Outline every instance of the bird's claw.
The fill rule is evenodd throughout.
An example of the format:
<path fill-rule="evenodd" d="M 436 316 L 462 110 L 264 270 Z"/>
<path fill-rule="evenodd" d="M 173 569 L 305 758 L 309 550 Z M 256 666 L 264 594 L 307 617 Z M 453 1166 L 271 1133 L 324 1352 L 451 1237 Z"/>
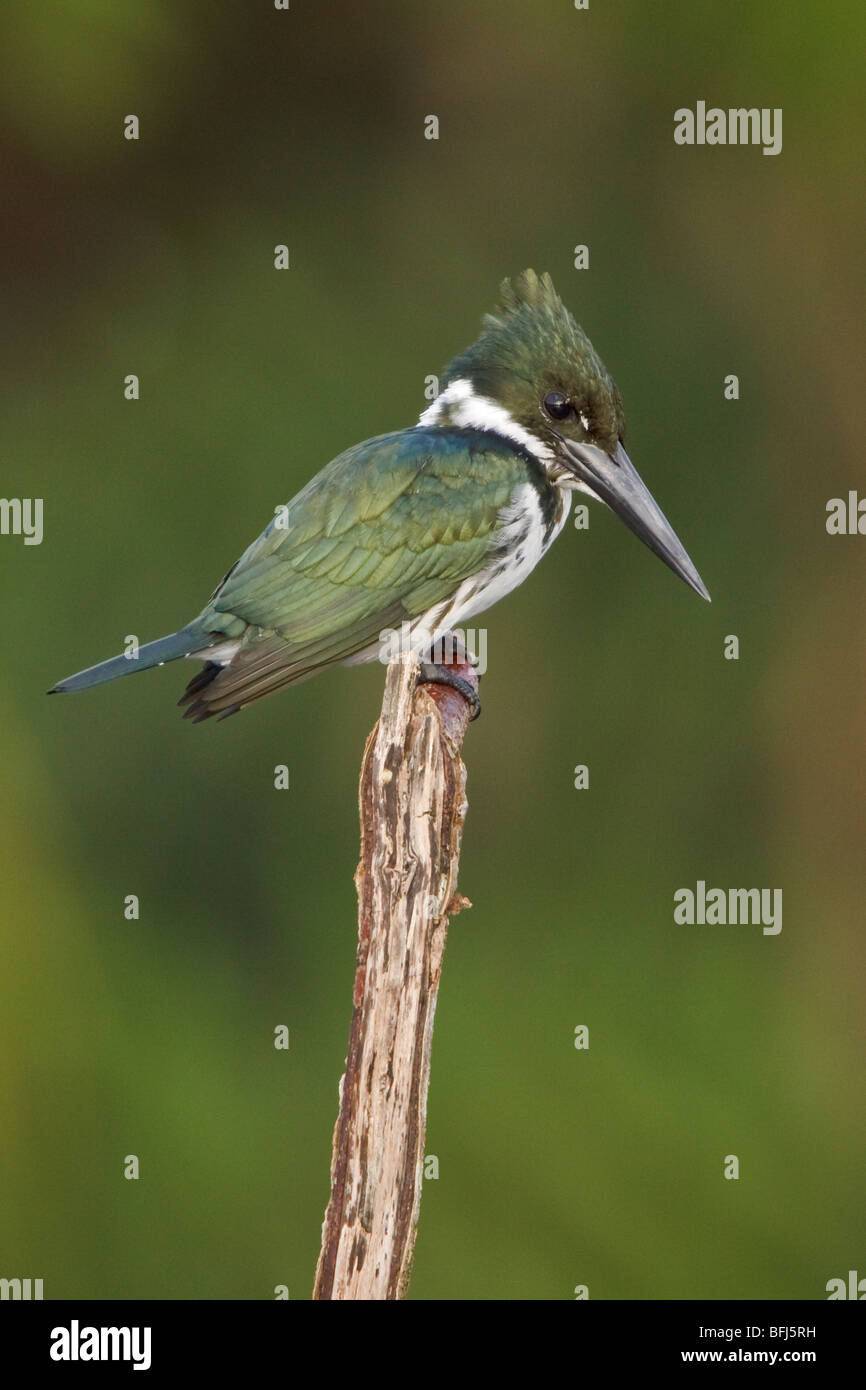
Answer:
<path fill-rule="evenodd" d="M 481 713 L 481 703 L 477 690 L 467 679 L 454 673 L 450 666 L 427 662 L 421 662 L 419 668 L 419 683 L 441 684 L 454 689 L 465 699 L 472 709 L 469 722 L 473 722 Z"/>

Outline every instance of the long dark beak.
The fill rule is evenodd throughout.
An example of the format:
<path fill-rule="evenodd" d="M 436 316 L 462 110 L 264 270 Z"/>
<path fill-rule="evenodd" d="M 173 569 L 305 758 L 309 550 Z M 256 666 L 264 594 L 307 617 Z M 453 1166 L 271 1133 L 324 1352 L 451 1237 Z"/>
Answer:
<path fill-rule="evenodd" d="M 710 596 L 683 546 L 629 459 L 620 442 L 613 455 L 594 445 L 561 439 L 560 459 L 575 477 L 583 490 L 607 504 L 641 540 L 681 578 L 703 598 L 710 602 Z"/>

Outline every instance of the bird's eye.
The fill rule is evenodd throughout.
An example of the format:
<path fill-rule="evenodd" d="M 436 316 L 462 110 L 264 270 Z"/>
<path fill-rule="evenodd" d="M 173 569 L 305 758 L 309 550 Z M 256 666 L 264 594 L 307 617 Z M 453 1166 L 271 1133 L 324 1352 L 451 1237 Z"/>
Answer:
<path fill-rule="evenodd" d="M 549 392 L 543 400 L 543 406 L 548 415 L 557 420 L 564 420 L 573 410 L 573 406 L 561 392 Z"/>

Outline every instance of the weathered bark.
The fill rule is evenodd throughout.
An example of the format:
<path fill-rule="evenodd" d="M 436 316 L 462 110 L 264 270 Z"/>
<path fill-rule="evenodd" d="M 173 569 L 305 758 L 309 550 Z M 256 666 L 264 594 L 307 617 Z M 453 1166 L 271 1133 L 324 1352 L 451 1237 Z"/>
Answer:
<path fill-rule="evenodd" d="M 360 781 L 361 857 L 355 878 L 359 902 L 359 937 L 350 1038 L 333 1145 L 330 1200 L 326 1211 L 314 1292 L 314 1299 L 397 1299 L 404 1296 L 409 1282 L 420 1205 L 433 1023 L 449 917 L 471 904 L 456 892 L 461 834 L 466 811 L 465 770 L 459 751 L 471 711 L 464 697 L 449 687 L 417 683 L 417 663 L 410 659 L 389 665 L 380 719 L 366 742 Z M 471 665 L 452 668 L 478 688 Z"/>

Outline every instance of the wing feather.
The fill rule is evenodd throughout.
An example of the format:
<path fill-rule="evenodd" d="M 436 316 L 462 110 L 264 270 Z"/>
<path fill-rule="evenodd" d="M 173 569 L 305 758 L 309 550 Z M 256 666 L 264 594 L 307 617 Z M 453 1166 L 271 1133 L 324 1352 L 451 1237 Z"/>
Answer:
<path fill-rule="evenodd" d="M 226 575 L 201 617 L 211 631 L 243 631 L 236 656 L 203 684 L 192 681 L 185 697 L 187 714 L 198 719 L 235 708 L 357 654 L 377 641 L 382 630 L 418 616 L 449 597 L 463 579 L 480 570 L 491 556 L 499 515 L 526 474 L 526 458 L 500 439 L 470 431 L 417 428 L 367 441 L 336 458 L 289 503 L 287 527 L 276 518 Z"/>

